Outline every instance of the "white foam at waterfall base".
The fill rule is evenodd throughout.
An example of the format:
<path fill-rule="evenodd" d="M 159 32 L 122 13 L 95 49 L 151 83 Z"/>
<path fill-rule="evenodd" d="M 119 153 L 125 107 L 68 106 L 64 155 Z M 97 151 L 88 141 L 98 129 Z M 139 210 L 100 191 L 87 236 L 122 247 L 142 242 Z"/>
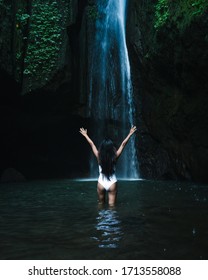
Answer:
<path fill-rule="evenodd" d="M 76 178 L 72 180 L 74 181 L 87 182 L 91 182 L 91 181 L 93 182 L 98 181 L 98 178 Z M 139 179 L 131 178 L 117 178 L 119 182 L 120 181 L 143 181 L 146 179 L 138 178 Z"/>

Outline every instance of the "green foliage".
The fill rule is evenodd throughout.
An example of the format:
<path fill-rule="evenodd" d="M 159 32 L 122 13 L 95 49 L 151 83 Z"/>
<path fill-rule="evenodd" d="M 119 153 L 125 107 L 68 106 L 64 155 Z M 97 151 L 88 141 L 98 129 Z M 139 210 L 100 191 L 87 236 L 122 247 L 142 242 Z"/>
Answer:
<path fill-rule="evenodd" d="M 26 67 L 24 71 L 24 75 L 33 75 L 44 76 L 46 80 L 48 75 L 54 68 L 58 57 L 58 55 L 61 43 L 61 32 L 62 32 L 60 23 L 61 19 L 61 15 L 59 11 L 57 2 L 50 3 L 47 1 L 43 3 L 38 1 L 37 0 L 33 7 L 33 13 L 31 19 L 30 26 L 30 30 L 29 43 L 27 51 L 27 55 L 25 59 L 25 63 Z"/>
<path fill-rule="evenodd" d="M 98 13 L 96 5 L 88 5 L 87 8 L 87 14 L 88 18 L 92 20 L 96 20 L 98 16 Z"/>
<path fill-rule="evenodd" d="M 169 1 L 167 0 L 159 0 L 156 5 L 155 8 L 155 18 L 156 18 L 155 22 L 154 27 L 157 29 L 164 25 L 166 22 L 169 16 L 169 7 L 168 5 Z"/>
<path fill-rule="evenodd" d="M 208 1 L 206 0 L 180 0 L 176 1 L 168 0 L 158 0 L 155 6 L 155 20 L 154 25 L 155 29 L 158 29 L 165 25 L 173 23 L 179 30 L 183 30 L 185 28 L 195 19 L 205 13 L 205 12 L 208 8 Z"/>
<path fill-rule="evenodd" d="M 18 29 L 20 25 L 26 25 L 30 16 L 29 14 L 25 13 L 24 12 L 22 9 L 19 9 L 16 15 L 16 26 Z"/>
<path fill-rule="evenodd" d="M 16 41 L 15 39 L 16 47 L 16 59 L 17 81 L 19 78 L 22 71 L 24 75 L 25 92 L 27 92 L 36 87 L 43 86 L 53 76 L 59 65 L 60 57 L 60 52 L 64 41 L 62 36 L 65 36 L 67 20 L 70 20 L 70 16 L 71 0 L 33 0 L 31 10 L 30 9 L 31 15 L 27 14 L 27 2 L 18 2 L 16 17 Z"/>
<path fill-rule="evenodd" d="M 86 11 L 88 19 L 94 21 L 98 18 L 98 11 L 97 7 L 96 2 L 95 0 L 88 0 L 88 4 L 86 8 Z"/>

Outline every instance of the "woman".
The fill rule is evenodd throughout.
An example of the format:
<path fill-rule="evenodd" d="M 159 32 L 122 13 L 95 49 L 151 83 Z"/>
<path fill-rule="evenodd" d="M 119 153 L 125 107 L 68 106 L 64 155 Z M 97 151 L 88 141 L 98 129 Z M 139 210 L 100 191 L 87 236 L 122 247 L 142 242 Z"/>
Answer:
<path fill-rule="evenodd" d="M 99 167 L 99 171 L 100 175 L 99 175 L 97 188 L 99 203 L 102 204 L 105 202 L 105 192 L 108 191 L 108 202 L 110 206 L 114 206 L 116 201 L 117 191 L 117 179 L 115 173 L 115 168 L 116 162 L 130 138 L 136 130 L 136 126 L 132 126 L 127 137 L 123 141 L 117 151 L 113 143 L 110 139 L 103 140 L 98 151 L 93 141 L 90 138 L 87 133 L 87 129 L 80 128 L 80 132 L 86 139 L 90 145 L 94 154 L 97 159 Z"/>

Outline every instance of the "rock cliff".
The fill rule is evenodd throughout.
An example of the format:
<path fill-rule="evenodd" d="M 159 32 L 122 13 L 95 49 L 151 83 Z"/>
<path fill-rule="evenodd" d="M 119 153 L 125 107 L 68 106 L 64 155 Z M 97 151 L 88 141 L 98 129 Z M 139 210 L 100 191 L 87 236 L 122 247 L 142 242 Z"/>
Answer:
<path fill-rule="evenodd" d="M 140 134 L 138 146 L 140 159 L 140 168 L 144 177 L 149 178 L 171 178 L 188 179 L 207 182 L 208 178 L 207 172 L 208 164 L 208 75 L 208 26 L 207 5 L 203 6 L 201 0 L 201 6 L 196 8 L 193 4 L 197 1 L 181 1 L 179 6 L 171 6 L 169 1 L 135 1 L 131 2 L 129 9 L 128 34 L 128 41 L 132 67 L 132 72 L 134 83 L 134 91 L 137 99 L 138 113 L 138 123 Z M 164 2 L 168 5 L 161 7 L 161 6 Z"/>
<path fill-rule="evenodd" d="M 89 124 L 86 117 L 87 89 L 87 49 L 93 29 L 93 21 L 97 16 L 95 0 L 86 0 L 34 1 L 5 1 L 0 2 L 1 24 L 0 31 L 1 67 L 0 71 L 3 90 L 0 99 L 2 137 L 0 169 L 1 173 L 8 168 L 14 168 L 26 178 L 34 178 L 68 176 L 87 174 L 88 166 L 88 147 L 80 140 L 77 127 Z M 129 0 L 127 30 L 128 47 L 137 113 L 138 138 L 137 145 L 142 178 L 167 179 L 185 179 L 203 182 L 208 182 L 208 42 L 208 30 L 207 1 L 201 0 L 178 1 L 160 0 Z"/>

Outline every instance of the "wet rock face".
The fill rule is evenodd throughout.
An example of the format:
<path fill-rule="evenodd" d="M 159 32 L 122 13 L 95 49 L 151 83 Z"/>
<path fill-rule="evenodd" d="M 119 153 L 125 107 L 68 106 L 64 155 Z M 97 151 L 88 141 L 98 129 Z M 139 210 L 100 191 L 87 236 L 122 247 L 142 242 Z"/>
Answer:
<path fill-rule="evenodd" d="M 22 174 L 28 180 L 32 179 L 73 177 L 88 176 L 88 167 L 89 149 L 79 133 L 79 127 L 88 127 L 88 120 L 82 116 L 83 106 L 80 102 L 79 89 L 79 75 L 76 79 L 77 86 L 75 87 L 73 78 L 78 74 L 80 53 L 78 47 L 76 51 L 72 48 L 72 40 L 75 48 L 77 43 L 81 44 L 78 39 L 80 36 L 82 21 L 84 10 L 87 1 L 74 0 L 69 2 L 73 4 L 73 23 L 69 22 L 68 28 L 75 27 L 74 31 L 63 38 L 63 43 L 64 47 L 61 51 L 63 56 L 60 55 L 60 63 L 56 63 L 57 70 L 55 75 L 48 82 L 45 86 L 40 85 L 36 90 L 30 92 L 30 94 L 21 95 L 22 87 L 20 83 L 16 82 L 14 77 L 5 70 L 0 70 L 1 84 L 3 89 L 0 98 L 0 122 L 1 126 L 0 165 L 0 176 L 2 181 L 12 181 L 23 180 L 20 175 L 14 172 L 15 169 Z M 73 65 L 72 60 L 72 56 L 75 61 Z"/>
<path fill-rule="evenodd" d="M 154 17 L 156 0 L 130 0 L 129 4 L 127 26 L 128 47 L 130 59 L 134 91 L 137 110 L 138 140 L 137 144 L 140 163 L 141 176 L 145 178 L 190 179 L 198 181 L 208 182 L 208 74 L 208 19 L 207 15 L 200 16 L 188 26 L 179 32 L 174 26 L 166 25 L 156 32 L 154 25 Z M 80 0 L 72 0 L 71 4 L 72 20 L 66 26 L 62 40 L 63 44 L 62 55 L 56 65 L 57 71 L 44 87 L 40 86 L 38 90 L 20 98 L 21 85 L 16 83 L 12 73 L 15 72 L 15 63 L 12 62 L 13 54 L 11 47 L 12 36 L 10 32 L 12 13 L 4 17 L 4 24 L 1 29 L 1 34 L 8 34 L 2 44 L 1 65 L 4 69 L 1 73 L 3 91 L 0 100 L 2 142 L 1 149 L 0 172 L 11 166 L 22 173 L 27 178 L 45 177 L 48 171 L 48 176 L 67 176 L 80 169 L 80 175 L 88 171 L 88 147 L 82 141 L 76 129 L 89 123 L 86 118 L 87 90 L 87 48 L 91 39 L 92 25 L 86 19 L 86 5 L 93 5 L 94 1 Z M 77 153 L 78 149 L 82 150 L 87 149 L 81 154 L 84 164 L 80 165 L 80 159 Z M 6 72 L 11 76 L 4 78 Z M 38 146 L 38 152 L 33 148 Z"/>
<path fill-rule="evenodd" d="M 138 118 L 138 125 L 140 129 L 138 144 L 138 148 L 140 160 L 140 168 L 143 177 L 149 178 L 188 179 L 205 182 L 208 182 L 208 175 L 207 171 L 208 163 L 208 94 L 208 66 L 206 62 L 208 61 L 207 22 L 207 17 L 204 16 L 200 17 L 179 33 L 173 26 L 171 28 L 165 26 L 159 31 L 154 30 L 153 19 L 153 1 L 146 1 L 152 4 L 146 5 L 133 0 L 129 15 L 128 34 L 130 55 L 132 67 L 132 74 L 134 82 L 134 90 L 137 102 Z"/>
<path fill-rule="evenodd" d="M 0 182 L 4 183 L 17 182 L 22 182 L 26 181 L 25 177 L 19 172 L 13 168 L 9 168 L 5 170 L 4 170 L 1 176 L 0 181 Z"/>

